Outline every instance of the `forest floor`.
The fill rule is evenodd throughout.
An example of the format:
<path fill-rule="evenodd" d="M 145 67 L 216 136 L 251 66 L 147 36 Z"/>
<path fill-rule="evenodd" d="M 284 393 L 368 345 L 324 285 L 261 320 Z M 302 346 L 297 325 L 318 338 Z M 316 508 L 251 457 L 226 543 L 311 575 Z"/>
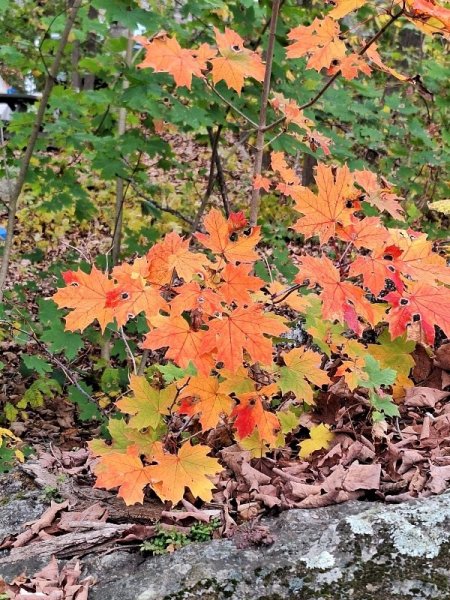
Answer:
<path fill-rule="evenodd" d="M 142 506 L 127 507 L 114 493 L 95 489 L 92 468 L 95 460 L 86 448 L 87 441 L 100 436 L 103 425 L 95 421 L 80 421 L 77 407 L 64 394 L 56 393 L 41 406 L 22 413 L 8 426 L 32 455 L 11 477 L 30 478 L 41 488 L 46 500 L 52 500 L 51 506 L 23 530 L 6 535 L 0 542 L 0 549 L 18 554 L 33 544 L 53 544 L 56 556 L 72 556 L 81 550 L 108 549 L 124 543 L 138 549 L 144 541 L 157 539 L 171 551 L 192 538 L 192 527 L 197 523 L 209 524 L 214 519 L 215 527 L 206 527 L 205 536 L 232 536 L 251 519 L 293 508 L 318 508 L 354 499 L 395 503 L 442 493 L 450 484 L 450 406 L 446 401 L 450 394 L 450 344 L 443 343 L 433 355 L 418 343 L 413 354 L 412 386 L 399 403 L 400 417 L 391 419 L 385 430 L 378 432 L 371 421 L 369 409 L 363 398 L 357 398 L 339 381 L 320 395 L 314 412 L 301 415 L 301 424 L 306 432 L 313 421 L 332 426 L 334 437 L 328 450 L 315 454 L 308 460 L 297 459 L 295 450 L 298 439 L 292 438 L 290 446 L 267 457 L 252 459 L 250 453 L 226 441 L 226 430 L 216 429 L 210 442 L 211 447 L 226 447 L 217 453 L 225 470 L 215 479 L 216 490 L 212 503 L 199 503 L 191 498 L 175 509 L 150 494 Z M 42 222 L 35 232 L 36 218 L 30 219 L 30 208 L 24 204 L 15 241 L 20 249 L 12 266 L 10 286 L 25 287 L 21 309 L 28 312 L 32 322 L 37 316 L 39 298 L 50 297 L 55 290 L 55 276 L 42 274 L 42 263 L 51 274 L 51 266 L 65 260 L 69 251 L 89 260 L 110 249 L 111 223 L 100 206 L 98 217 L 79 228 L 63 216 Z M 20 399 L 31 383 L 20 367 L 22 353 L 38 353 L 43 350 L 35 339 L 5 334 L 0 342 L 1 359 L 5 365 L 0 372 L 0 407 Z M 203 199 L 207 180 L 208 150 L 194 146 L 187 140 L 181 139 L 171 145 L 178 151 L 180 163 L 191 165 L 184 178 L 177 179 L 174 173 L 164 173 L 166 181 L 170 181 L 168 205 L 181 213 L 186 208 L 177 200 L 191 186 L 196 207 Z M 247 159 L 238 148 L 233 169 L 226 172 L 229 196 L 244 198 L 250 189 L 250 182 L 240 177 L 240 164 Z M 126 223 L 133 229 L 134 220 L 142 219 L 139 193 L 134 189 L 126 203 Z M 84 374 L 91 369 L 94 349 L 88 345 L 73 367 Z M 266 544 L 264 528 L 255 528 L 248 535 L 249 543 Z M 176 227 L 176 216 L 166 213 L 163 231 Z M 190 172 L 201 173 L 205 184 L 192 187 Z M 208 201 L 220 206 L 224 198 L 217 189 Z M 105 417 L 113 412 L 112 398 L 100 408 Z M 148 165 L 149 177 L 155 180 L 162 176 L 156 167 Z M 43 262 L 35 262 L 28 256 L 40 248 Z M 195 213 L 190 205 L 186 213 L 191 219 Z M 79 541 L 80 526 L 85 540 Z"/>

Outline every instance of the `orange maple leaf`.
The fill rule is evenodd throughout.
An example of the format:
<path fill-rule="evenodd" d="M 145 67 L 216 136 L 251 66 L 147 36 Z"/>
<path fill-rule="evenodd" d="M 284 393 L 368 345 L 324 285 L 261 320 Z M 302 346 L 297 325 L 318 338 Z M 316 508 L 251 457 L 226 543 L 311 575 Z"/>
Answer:
<path fill-rule="evenodd" d="M 217 347 L 216 360 L 222 362 L 227 369 L 236 370 L 242 365 L 244 349 L 254 361 L 269 364 L 272 360 L 272 343 L 265 335 L 279 335 L 287 330 L 282 321 L 281 317 L 263 312 L 263 305 L 255 303 L 247 307 L 239 307 L 227 313 L 223 313 L 220 319 L 213 319 L 208 323 L 209 329 L 205 334 L 204 343 L 205 350 L 212 350 Z"/>
<path fill-rule="evenodd" d="M 211 450 L 209 447 L 201 445 L 192 446 L 189 442 L 185 442 L 177 454 L 170 454 L 159 451 L 153 458 L 158 464 L 148 467 L 153 489 L 163 501 L 169 500 L 175 505 L 182 499 L 185 492 L 185 488 L 189 488 L 194 497 L 197 497 L 205 501 L 211 501 L 214 485 L 209 478 L 223 470 L 220 463 L 215 459 L 208 456 Z"/>
<path fill-rule="evenodd" d="M 397 338 L 405 332 L 408 325 L 419 324 L 427 342 L 433 346 L 435 338 L 435 326 L 440 327 L 449 338 L 450 334 L 450 294 L 448 288 L 441 286 L 435 286 L 422 282 L 411 282 L 403 293 L 391 292 L 384 298 L 393 305 L 386 318 L 389 324 L 389 329 L 392 339 Z"/>
<path fill-rule="evenodd" d="M 148 285 L 146 278 L 148 274 L 149 265 L 146 257 L 136 258 L 133 264 L 122 263 L 121 265 L 114 268 L 112 274 L 119 285 L 111 291 L 107 293 L 106 306 L 111 308 L 119 326 L 123 326 L 129 319 L 134 317 L 144 311 L 147 317 L 156 316 L 160 310 L 167 309 L 167 303 L 162 297 L 158 289 Z"/>
<path fill-rule="evenodd" d="M 207 257 L 203 254 L 190 251 L 189 246 L 189 239 L 184 240 L 175 232 L 171 232 L 165 236 L 164 240 L 154 245 L 149 251 L 147 255 L 149 266 L 147 278 L 151 283 L 156 284 L 163 285 L 171 282 L 175 271 L 178 276 L 188 283 L 196 273 L 204 277 L 205 269 L 210 263 Z"/>
<path fill-rule="evenodd" d="M 258 175 L 256 175 L 253 180 L 252 185 L 253 189 L 262 189 L 268 192 L 270 191 L 271 183 L 270 179 L 264 176 Z"/>
<path fill-rule="evenodd" d="M 280 423 L 277 417 L 271 412 L 264 408 L 263 400 L 261 392 L 252 392 L 239 395 L 239 403 L 234 409 L 232 413 L 232 417 L 236 417 L 234 424 L 239 439 L 245 438 L 251 435 L 257 427 L 260 438 L 271 444 L 275 444 L 280 427 Z"/>
<path fill-rule="evenodd" d="M 444 284 L 450 285 L 450 269 L 447 265 L 446 259 L 433 251 L 433 245 L 431 241 L 427 239 L 427 234 L 421 234 L 412 238 L 403 230 L 396 230 L 391 235 L 392 245 L 401 251 L 395 253 L 392 259 L 392 263 L 398 272 L 415 280 L 433 284 L 438 281 Z"/>
<path fill-rule="evenodd" d="M 401 81 L 407 81 L 409 78 L 396 70 L 386 65 L 383 61 L 377 49 L 377 44 L 372 44 L 365 52 L 366 57 L 374 63 L 380 70 L 389 74 Z"/>
<path fill-rule="evenodd" d="M 317 257 L 305 256 L 300 258 L 300 271 L 297 275 L 295 281 L 301 284 L 304 280 L 309 279 L 309 287 L 319 284 L 323 290 L 320 296 L 323 301 L 322 312 L 324 319 L 332 320 L 336 319 L 343 323 L 345 323 L 357 333 L 361 333 L 363 329 L 358 317 L 366 319 L 370 324 L 374 324 L 375 314 L 370 303 L 366 298 L 362 289 L 346 281 L 341 281 L 339 272 L 327 256 Z"/>
<path fill-rule="evenodd" d="M 351 262 L 349 270 L 349 277 L 354 277 L 362 275 L 364 286 L 370 290 L 376 297 L 386 287 L 386 280 L 391 280 L 400 291 L 404 288 L 398 272 L 391 260 L 386 260 L 386 253 L 384 247 L 374 249 L 369 255 L 359 255 Z"/>
<path fill-rule="evenodd" d="M 201 330 L 195 331 L 191 329 L 188 322 L 182 316 L 171 316 L 161 319 L 159 326 L 149 332 L 146 336 L 142 344 L 142 348 L 153 349 L 157 349 L 167 347 L 166 358 L 171 359 L 179 366 L 186 369 L 191 361 L 200 374 L 208 375 L 214 363 L 210 355 L 210 349 L 205 349 L 205 337 L 207 332 Z"/>
<path fill-rule="evenodd" d="M 193 415 L 200 414 L 199 420 L 204 431 L 211 429 L 216 427 L 222 415 L 228 416 L 231 412 L 234 406 L 234 402 L 227 393 L 222 391 L 220 382 L 217 377 L 213 377 L 196 376 L 189 379 L 188 385 L 182 389 L 180 396 L 181 402 L 178 412 L 182 414 Z"/>
<path fill-rule="evenodd" d="M 258 81 L 263 81 L 265 72 L 265 67 L 260 57 L 257 53 L 245 48 L 243 44 L 243 39 L 235 32 L 228 28 L 225 29 L 225 33 L 221 33 L 217 28 L 214 28 L 217 45 L 221 56 L 211 59 L 212 69 L 212 76 L 214 84 L 216 84 L 223 79 L 229 88 L 235 89 L 240 96 L 245 77 L 251 77 Z"/>
<path fill-rule="evenodd" d="M 346 47 L 344 42 L 339 38 L 340 32 L 340 28 L 334 19 L 328 16 L 321 20 L 316 18 L 310 26 L 299 26 L 290 31 L 288 38 L 295 41 L 287 48 L 287 58 L 297 58 L 309 55 L 309 59 L 306 66 L 307 69 L 315 69 L 319 71 L 323 68 L 329 68 L 333 61 L 344 59 L 346 52 Z"/>
<path fill-rule="evenodd" d="M 286 184 L 291 185 L 298 186 L 300 183 L 300 181 L 294 170 L 288 166 L 283 152 L 271 152 L 271 166 L 273 170 L 279 173 L 283 180 Z"/>
<path fill-rule="evenodd" d="M 383 225 L 379 217 L 366 217 L 359 219 L 352 217 L 351 223 L 344 228 L 340 228 L 338 233 L 339 238 L 347 242 L 351 242 L 356 248 L 360 248 L 375 249 L 389 239 L 389 232 Z"/>
<path fill-rule="evenodd" d="M 259 257 L 254 249 L 260 238 L 260 226 L 253 227 L 249 235 L 241 234 L 236 234 L 231 215 L 228 221 L 225 219 L 220 211 L 216 209 L 212 209 L 204 219 L 204 224 L 207 234 L 199 233 L 195 235 L 202 245 L 231 262 L 238 262 L 249 263 L 254 261 Z M 233 241 L 233 233 L 239 237 Z"/>
<path fill-rule="evenodd" d="M 350 80 L 357 78 L 360 72 L 370 76 L 372 71 L 370 67 L 361 55 L 353 53 L 346 56 L 339 61 L 339 64 L 332 67 L 328 70 L 328 75 L 333 75 L 337 72 L 340 71 L 342 75 L 345 79 Z"/>
<path fill-rule="evenodd" d="M 259 290 L 264 286 L 265 282 L 258 277 L 250 275 L 251 265 L 235 265 L 228 263 L 222 272 L 221 276 L 224 282 L 219 286 L 218 290 L 228 304 L 235 302 L 237 304 L 249 304 L 252 299 L 249 293 L 251 291 L 255 292 Z"/>
<path fill-rule="evenodd" d="M 434 0 L 407 0 L 407 4 L 409 5 L 409 13 L 413 20 L 419 20 L 424 22 L 425 26 L 425 31 L 434 33 L 440 32 L 446 34 L 450 33 L 450 9 L 442 6 Z M 427 26 L 430 31 L 427 31 Z"/>
<path fill-rule="evenodd" d="M 59 308 L 68 308 L 73 310 L 65 318 L 67 330 L 74 331 L 78 329 L 82 331 L 97 318 L 102 331 L 114 320 L 114 309 L 106 305 L 107 297 L 115 288 L 113 281 L 106 275 L 93 266 L 91 272 L 87 274 L 80 270 L 76 271 L 68 271 L 62 274 L 67 287 L 58 289 L 52 298 Z"/>
<path fill-rule="evenodd" d="M 352 185 L 353 179 L 346 165 L 336 170 L 336 176 L 333 175 L 333 169 L 322 164 L 318 164 L 316 179 L 318 190 L 317 196 L 307 188 L 302 188 L 298 191 L 293 193 L 292 196 L 296 202 L 295 209 L 304 215 L 294 224 L 293 229 L 308 238 L 317 235 L 322 245 L 332 237 L 336 235 L 336 229 L 338 225 L 346 226 L 350 224 L 352 211 L 346 207 L 346 201 L 352 194 Z"/>
<path fill-rule="evenodd" d="M 136 36 L 135 40 L 141 44 L 146 50 L 146 55 L 143 61 L 137 65 L 140 68 L 153 68 L 155 72 L 166 72 L 173 76 L 177 86 L 185 86 L 191 90 L 192 76 L 203 77 L 202 70 L 206 66 L 204 56 L 200 52 L 200 58 L 196 56 L 195 52 L 181 47 L 176 39 L 165 35 L 161 35 L 149 41 L 142 36 Z"/>
<path fill-rule="evenodd" d="M 170 302 L 172 315 L 180 315 L 182 312 L 195 310 L 206 315 L 211 316 L 216 313 L 222 311 L 221 297 L 214 291 L 207 288 L 203 288 L 196 282 L 189 282 L 173 289 L 177 294 Z"/>
<path fill-rule="evenodd" d="M 366 193 L 364 200 L 379 210 L 388 212 L 393 218 L 401 221 L 405 220 L 402 207 L 399 202 L 400 197 L 392 193 L 387 183 L 384 189 L 378 184 L 377 177 L 373 172 L 366 170 L 352 172 L 356 183 L 363 188 Z"/>
<path fill-rule="evenodd" d="M 126 504 L 130 505 L 143 502 L 144 494 L 144 488 L 152 482 L 151 467 L 144 466 L 138 454 L 138 449 L 134 446 L 130 446 L 125 453 L 113 452 L 102 457 L 101 460 L 95 468 L 95 473 L 97 477 L 95 487 L 108 489 L 119 487 L 118 495 L 123 498 Z"/>
<path fill-rule="evenodd" d="M 360 8 L 366 4 L 368 0 L 334 0 L 333 2 L 336 6 L 327 14 L 334 19 L 340 19 L 352 12 Z"/>

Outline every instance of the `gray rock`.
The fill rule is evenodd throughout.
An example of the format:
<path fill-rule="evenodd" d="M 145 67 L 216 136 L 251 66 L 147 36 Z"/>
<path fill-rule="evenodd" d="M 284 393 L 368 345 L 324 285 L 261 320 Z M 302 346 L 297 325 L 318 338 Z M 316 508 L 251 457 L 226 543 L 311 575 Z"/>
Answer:
<path fill-rule="evenodd" d="M 46 505 L 43 500 L 41 492 L 26 478 L 17 472 L 0 474 L 0 541 L 10 534 L 14 534 L 19 532 L 25 522 L 35 520 L 44 512 Z"/>
<path fill-rule="evenodd" d="M 180 600 L 200 598 L 204 600 L 273 600 L 284 599 L 319 600 L 378 600 L 382 596 L 386 600 L 448 600 L 450 596 L 450 495 L 444 495 L 413 503 L 396 506 L 353 502 L 334 507 L 312 510 L 295 510 L 284 513 L 278 518 L 265 520 L 276 540 L 271 547 L 238 549 L 232 540 L 222 540 L 188 546 L 172 555 L 144 560 L 137 556 L 119 554 L 93 558 L 88 571 L 103 575 L 92 593 L 92 600 Z"/>
<path fill-rule="evenodd" d="M 425 600 L 450 600 L 450 493 L 407 504 L 395 505 L 355 502 L 315 510 L 293 510 L 263 521 L 275 539 L 271 546 L 238 548 L 233 540 L 219 540 L 201 544 L 192 544 L 170 555 L 147 558 L 138 553 L 120 550 L 110 553 L 93 553 L 82 558 L 85 573 L 94 576 L 97 582 L 90 592 L 89 600 L 254 600 Z M 34 561 L 29 563 L 8 564 L 3 575 L 9 577 L 26 570 L 29 574 L 37 566 Z M 0 508 L 0 523 L 5 524 L 9 509 L 7 505 Z M 29 499 L 23 499 L 26 507 Z"/>

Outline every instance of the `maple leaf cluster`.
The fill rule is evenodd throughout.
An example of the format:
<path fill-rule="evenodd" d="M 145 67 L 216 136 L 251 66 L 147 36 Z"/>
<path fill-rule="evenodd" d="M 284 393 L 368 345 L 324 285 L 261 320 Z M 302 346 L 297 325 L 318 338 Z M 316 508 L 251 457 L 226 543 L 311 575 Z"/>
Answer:
<path fill-rule="evenodd" d="M 276 447 L 284 442 L 280 418 L 270 409 L 271 398 L 278 393 L 293 393 L 312 404 L 314 386 L 326 385 L 329 380 L 325 372 L 319 369 L 321 356 L 312 350 L 292 351 L 285 356 L 285 366 L 279 368 L 272 364 L 272 336 L 278 336 L 289 331 L 281 317 L 266 308 L 273 294 L 263 280 L 251 274 L 253 264 L 258 257 L 255 247 L 261 237 L 258 226 L 247 232 L 243 213 L 233 213 L 227 221 L 215 208 L 204 219 L 205 233 L 196 234 L 197 239 L 209 252 L 209 256 L 189 248 L 190 242 L 171 232 L 144 256 L 114 268 L 110 276 L 93 267 L 89 275 L 81 271 L 63 273 L 66 286 L 58 290 L 53 298 L 60 308 L 71 309 L 66 319 L 67 330 L 83 329 L 97 319 L 102 330 L 114 321 L 120 327 L 143 311 L 151 329 L 140 346 L 144 349 L 159 350 L 163 359 L 169 359 L 182 369 L 194 368 L 196 375 L 185 377 L 164 388 L 153 387 L 144 376 L 132 375 L 130 381 L 131 396 L 117 401 L 118 410 L 129 416 L 128 423 L 112 421 L 109 428 L 114 442 L 110 446 L 94 440 L 91 450 L 102 458 L 97 469 L 98 486 L 119 487 L 119 492 L 129 504 L 143 499 L 143 488 L 149 485 L 161 498 L 179 502 L 186 486 L 196 495 L 208 500 L 213 486 L 207 476 L 220 472 L 219 462 L 207 456 L 209 447 L 184 443 L 176 454 L 166 452 L 159 440 L 167 429 L 165 422 L 177 414 L 197 418 L 200 431 L 210 431 L 225 419 L 231 423 L 238 441 L 250 436 L 261 446 Z M 258 363 L 273 372 L 273 383 L 262 387 L 250 375 L 249 366 Z"/>
<path fill-rule="evenodd" d="M 210 74 L 214 85 L 222 81 L 240 95 L 246 78 L 250 77 L 261 83 L 264 79 L 265 66 L 259 54 L 245 47 L 244 42 L 240 35 L 228 27 L 222 32 L 214 28 L 216 48 L 204 43 L 195 49 L 182 48 L 176 38 L 163 31 L 153 36 L 150 40 L 143 36 L 136 36 L 135 40 L 145 48 L 145 58 L 137 67 L 144 68 L 151 68 L 158 73 L 168 73 L 173 77 L 177 87 L 184 86 L 191 90 L 193 76 L 203 79 Z M 326 68 L 328 76 L 339 73 L 346 79 L 351 80 L 358 77 L 361 72 L 370 77 L 373 66 L 405 82 L 408 78 L 385 64 L 379 54 L 375 42 L 368 47 L 354 48 L 344 41 L 344 34 L 337 21 L 368 4 L 368 0 L 336 0 L 334 8 L 323 18 L 315 18 L 310 25 L 296 27 L 289 32 L 288 37 L 291 42 L 286 51 L 287 59 L 307 58 L 306 68 L 320 71 Z M 433 0 L 406 0 L 406 5 L 401 9 L 405 16 L 426 33 L 438 33 L 448 37 L 450 33 L 450 10 L 439 5 Z M 402 6 L 403 2 L 397 0 L 397 4 Z"/>
<path fill-rule="evenodd" d="M 294 256 L 299 270 L 293 286 L 286 287 L 280 280 L 268 283 L 253 274 L 261 228 L 248 228 L 244 213 L 232 213 L 227 220 L 216 208 L 204 217 L 203 232 L 185 239 L 174 231 L 150 248 L 146 255 L 116 266 L 109 275 L 93 266 L 88 274 L 82 270 L 63 272 L 64 286 L 52 296 L 59 308 L 67 309 L 66 329 L 82 331 L 97 321 L 102 333 L 107 327 L 122 331 L 129 321 L 143 314 L 149 328 L 139 347 L 150 352 L 159 374 L 130 375 L 130 393 L 115 403 L 124 418 L 109 421 L 110 443 L 94 439 L 89 447 L 98 458 L 96 486 L 117 489 L 127 504 L 141 502 L 148 487 L 164 501 L 179 502 L 186 493 L 210 502 L 221 463 L 211 455 L 215 439 L 234 442 L 257 458 L 288 444 L 304 425 L 300 417 L 305 407 L 315 405 L 330 385 L 343 385 L 349 394 L 364 388 L 375 421 L 399 414 L 396 406 L 410 386 L 411 356 L 416 341 L 433 346 L 437 327 L 450 336 L 450 268 L 425 235 L 406 228 L 400 200 L 386 180 L 379 183 L 375 174 L 365 170 L 351 172 L 347 166 L 318 165 L 314 191 L 302 186 L 298 175 L 282 152 L 271 152 L 271 174 L 259 175 L 253 181 L 254 188 L 276 191 L 292 199 L 298 218 L 291 228 L 308 243 L 309 252 L 299 249 Z M 205 43 L 195 49 L 183 49 L 175 38 L 161 32 L 150 40 L 138 37 L 147 54 L 140 67 L 172 75 L 177 86 L 192 87 L 192 77 L 206 78 L 210 73 L 214 85 L 222 81 L 240 94 L 247 76 L 262 82 L 265 67 L 258 53 L 244 47 L 243 39 L 228 27 L 223 34 L 215 28 L 216 49 Z M 369 63 L 401 79 L 407 79 L 384 64 L 374 43 L 364 52 L 352 51 L 344 40 L 337 20 L 367 4 L 364 0 L 337 0 L 327 16 L 291 30 L 287 58 L 307 58 L 307 68 L 342 74 L 347 79 L 372 72 Z M 296 135 L 328 156 L 330 141 L 314 129 L 314 124 L 294 101 L 274 93 L 272 106 L 287 124 L 294 124 L 304 133 Z M 426 29 L 448 30 L 448 12 L 431 0 L 407 0 L 404 14 Z M 309 425 L 310 438 L 297 443 L 301 459 L 328 445 L 334 436 L 328 425 Z M 292 347 L 285 341 L 293 321 L 301 324 L 308 337 L 304 347 Z M 384 212 L 399 225 L 388 229 L 382 219 Z M 375 335 L 376 343 L 363 342 L 366 331 Z M 389 367 L 395 354 L 395 371 Z"/>
<path fill-rule="evenodd" d="M 204 219 L 205 233 L 197 233 L 193 239 L 184 239 L 173 231 L 152 247 L 145 256 L 115 267 L 110 276 L 93 267 L 89 274 L 79 271 L 63 273 L 65 284 L 53 297 L 60 308 L 69 308 L 65 327 L 82 330 L 97 319 L 102 330 L 114 321 L 118 327 L 144 312 L 149 328 L 140 348 L 157 351 L 162 362 L 169 360 L 179 368 L 179 377 L 167 386 L 159 380 L 151 384 L 144 376 L 132 375 L 130 381 L 131 396 L 118 400 L 117 407 L 129 420 L 110 422 L 111 445 L 96 441 L 91 443 L 91 450 L 100 457 L 97 486 L 117 488 L 127 503 L 142 501 L 145 487 L 150 486 L 163 500 L 180 501 L 187 487 L 193 495 L 209 501 L 214 486 L 210 478 L 222 470 L 218 461 L 209 456 L 209 445 L 176 441 L 171 453 L 160 440 L 174 438 L 169 425 L 180 419 L 191 419 L 200 438 L 215 428 L 225 427 L 241 446 L 259 455 L 285 444 L 287 433 L 300 426 L 295 406 L 303 403 L 313 405 L 321 388 L 331 383 L 330 373 L 324 369 L 323 355 L 309 346 L 278 352 L 274 362 L 273 348 L 280 336 L 289 333 L 284 318 L 278 314 L 280 305 L 306 319 L 306 330 L 325 356 L 339 355 L 341 363 L 332 378 L 341 378 L 352 391 L 366 379 L 366 356 L 370 354 L 384 367 L 397 340 L 396 354 L 406 356 L 398 367 L 397 393 L 412 383 L 407 380 L 411 366 L 406 334 L 433 345 L 436 325 L 450 334 L 450 298 L 446 284 L 450 284 L 450 269 L 425 236 L 405 229 L 387 229 L 379 216 L 364 217 L 364 202 L 402 218 L 400 204 L 369 172 L 318 165 L 315 192 L 301 186 L 283 154 L 272 153 L 272 168 L 280 179 L 281 192 L 292 197 L 301 216 L 292 228 L 299 234 L 317 240 L 317 253 L 298 255 L 297 287 L 303 287 L 303 294 L 291 293 L 280 282 L 269 284 L 252 274 L 260 235 L 259 226 L 248 230 L 242 213 L 232 213 L 228 220 L 215 208 Z M 367 345 L 359 341 L 364 331 L 378 327 L 387 322 L 389 334 L 377 344 Z M 272 404 L 274 397 L 281 408 L 275 411 Z M 199 252 L 198 243 L 207 251 Z"/>
<path fill-rule="evenodd" d="M 228 28 L 222 34 L 218 29 L 214 28 L 217 47 L 213 48 L 208 44 L 204 43 L 196 49 L 190 49 L 182 48 L 174 37 L 169 36 L 163 32 L 148 40 L 141 35 L 134 38 L 145 48 L 146 54 L 145 59 L 138 66 L 142 68 L 151 68 L 156 72 L 162 72 L 172 75 L 177 86 L 185 86 L 190 90 L 193 76 L 204 78 L 204 73 L 210 70 L 214 85 L 223 80 L 229 88 L 234 89 L 240 94 L 246 77 L 250 77 L 261 82 L 264 78 L 264 64 L 258 54 L 244 47 L 244 42 L 240 35 Z"/>

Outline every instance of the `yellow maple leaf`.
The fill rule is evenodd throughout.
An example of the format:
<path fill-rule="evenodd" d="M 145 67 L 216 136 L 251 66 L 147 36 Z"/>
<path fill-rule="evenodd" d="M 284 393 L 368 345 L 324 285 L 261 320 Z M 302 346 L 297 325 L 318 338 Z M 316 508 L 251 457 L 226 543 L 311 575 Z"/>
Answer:
<path fill-rule="evenodd" d="M 152 480 L 152 488 L 161 499 L 170 501 L 175 505 L 182 499 L 185 492 L 185 488 L 189 488 L 193 496 L 209 502 L 212 498 L 212 492 L 214 485 L 209 478 L 220 472 L 222 468 L 216 459 L 207 456 L 210 451 L 209 447 L 201 445 L 192 446 L 188 441 L 180 449 L 177 455 L 165 453 L 161 450 L 156 453 L 153 460 L 159 464 L 148 466 L 148 472 Z"/>
<path fill-rule="evenodd" d="M 200 414 L 200 420 L 203 430 L 211 429 L 217 426 L 221 415 L 230 415 L 235 403 L 228 394 L 221 391 L 220 384 L 217 377 L 206 377 L 201 375 L 191 378 L 188 384 L 180 393 L 181 405 L 178 411 L 182 414 L 193 415 Z"/>
<path fill-rule="evenodd" d="M 310 439 L 305 440 L 300 443 L 300 448 L 299 457 L 304 458 L 308 457 L 317 450 L 326 449 L 329 445 L 335 435 L 330 431 L 328 426 L 324 424 L 318 424 L 320 425 L 310 427 Z"/>
<path fill-rule="evenodd" d="M 329 383 L 329 379 L 327 375 L 320 367 L 322 359 L 321 355 L 308 349 L 300 348 L 295 348 L 283 356 L 284 361 L 286 366 L 280 368 L 280 373 L 279 386 L 283 394 L 290 391 L 294 393 L 299 400 L 307 402 L 309 404 L 314 404 L 313 391 L 309 382 L 320 387 Z"/>

